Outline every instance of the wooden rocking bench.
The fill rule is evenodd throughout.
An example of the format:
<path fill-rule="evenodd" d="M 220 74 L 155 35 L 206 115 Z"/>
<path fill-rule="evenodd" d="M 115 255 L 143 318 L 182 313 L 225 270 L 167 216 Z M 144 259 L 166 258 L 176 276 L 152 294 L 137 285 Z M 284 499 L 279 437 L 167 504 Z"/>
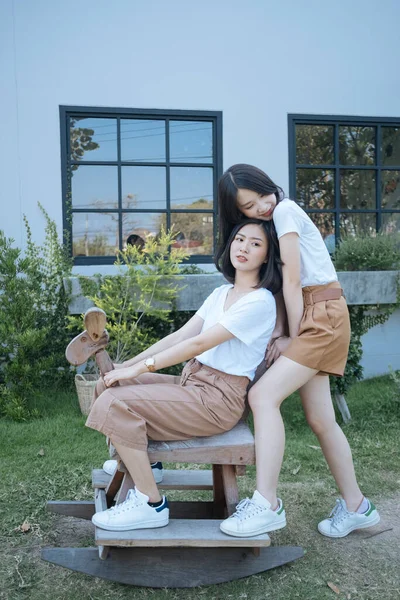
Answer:
<path fill-rule="evenodd" d="M 158 488 L 165 490 L 213 490 L 213 499 L 209 501 L 190 501 L 170 500 L 170 524 L 163 528 L 113 532 L 95 527 L 95 548 L 46 548 L 42 550 L 42 558 L 47 561 L 82 573 L 131 585 L 155 587 L 188 587 L 225 582 L 258 573 L 279 566 L 303 556 L 302 547 L 273 547 L 267 534 L 246 538 L 239 538 L 226 535 L 220 531 L 221 520 L 232 514 L 239 500 L 237 476 L 245 473 L 246 465 L 255 465 L 254 438 L 247 424 L 241 420 L 231 431 L 210 437 L 168 442 L 149 442 L 148 454 L 151 462 L 211 464 L 212 470 L 164 470 L 164 477 Z M 99 468 L 92 471 L 95 501 L 48 501 L 48 507 L 51 512 L 89 520 L 94 513 L 125 500 L 127 492 L 133 485 L 132 479 L 121 464 L 112 477 Z M 98 354 L 107 359 L 104 341 L 99 343 Z M 88 352 L 86 339 L 82 355 Z"/>

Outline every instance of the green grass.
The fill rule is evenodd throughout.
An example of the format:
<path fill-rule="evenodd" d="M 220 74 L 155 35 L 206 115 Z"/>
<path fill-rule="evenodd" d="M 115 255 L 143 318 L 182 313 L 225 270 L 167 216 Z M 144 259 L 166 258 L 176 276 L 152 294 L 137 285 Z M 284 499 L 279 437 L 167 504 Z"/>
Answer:
<path fill-rule="evenodd" d="M 145 598 L 174 600 L 202 598 L 209 600 L 222 598 L 291 600 L 297 598 L 321 600 L 331 598 L 394 599 L 400 598 L 398 564 L 391 556 L 392 545 L 397 551 L 399 540 L 397 528 L 370 539 L 355 534 L 344 540 L 326 540 L 316 532 L 316 523 L 332 508 L 337 492 L 321 451 L 314 448 L 318 443 L 305 421 L 298 397 L 294 395 L 284 403 L 283 410 L 287 439 L 279 493 L 284 498 L 288 516 L 288 528 L 273 535 L 273 544 L 301 545 L 308 551 L 305 558 L 290 565 L 256 576 L 232 583 L 192 590 L 156 590 L 133 588 L 92 578 L 44 563 L 40 559 L 40 548 L 49 545 L 61 545 L 67 537 L 70 545 L 93 545 L 90 527 L 80 521 L 55 516 L 46 511 L 46 500 L 62 499 L 75 500 L 92 499 L 91 468 L 100 466 L 107 456 L 104 438 L 96 432 L 83 427 L 85 419 L 80 413 L 75 393 L 45 392 L 34 400 L 43 417 L 27 423 L 0 422 L 0 475 L 2 484 L 0 490 L 0 598 L 10 600 L 22 599 L 37 600 L 52 598 L 61 600 Z M 399 446 L 400 404 L 399 391 L 389 376 L 363 382 L 353 387 L 347 398 L 352 417 L 351 423 L 343 427 L 352 448 L 357 474 L 364 493 L 374 499 L 378 505 L 389 512 L 390 502 L 398 506 L 400 481 Z M 249 468 L 246 477 L 240 478 L 241 494 L 251 494 L 254 487 L 255 468 Z M 338 596 L 326 585 L 329 580 L 342 589 Z M 25 521 L 29 522 L 31 530 L 23 534 L 18 527 Z M 193 492 L 183 497 L 208 497 L 208 493 Z"/>

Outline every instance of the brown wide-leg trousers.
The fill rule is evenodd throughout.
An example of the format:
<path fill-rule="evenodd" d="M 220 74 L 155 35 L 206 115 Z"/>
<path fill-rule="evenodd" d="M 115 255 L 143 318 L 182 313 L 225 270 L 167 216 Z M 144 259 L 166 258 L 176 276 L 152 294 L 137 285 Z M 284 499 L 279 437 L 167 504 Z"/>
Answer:
<path fill-rule="evenodd" d="M 247 388 L 249 381 L 246 377 L 227 374 L 203 365 L 195 359 L 191 359 L 186 365 L 180 377 L 155 373 L 144 374 L 136 379 L 123 381 L 119 387 L 106 388 L 102 381 L 98 383 L 94 402 L 85 425 L 97 430 L 110 437 L 113 443 L 147 452 L 148 439 L 164 441 L 181 440 L 197 437 L 206 437 L 232 429 L 243 415 Z"/>

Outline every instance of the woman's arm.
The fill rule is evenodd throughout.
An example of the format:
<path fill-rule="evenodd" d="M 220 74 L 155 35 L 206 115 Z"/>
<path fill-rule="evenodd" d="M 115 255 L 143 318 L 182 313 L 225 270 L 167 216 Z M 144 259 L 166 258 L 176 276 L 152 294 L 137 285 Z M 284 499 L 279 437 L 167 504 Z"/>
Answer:
<path fill-rule="evenodd" d="M 282 271 L 283 275 L 283 295 L 288 319 L 289 335 L 292 340 L 297 336 L 303 313 L 303 302 L 300 272 L 300 251 L 299 238 L 296 233 L 289 233 L 282 236 L 279 241 L 280 247 L 280 252 L 283 263 Z"/>
<path fill-rule="evenodd" d="M 162 351 L 183 341 L 198 335 L 201 331 L 204 322 L 202 318 L 195 314 L 186 324 L 176 331 L 160 340 L 141 353 L 118 366 L 118 369 L 132 366 L 144 360 L 144 359 Z"/>
<path fill-rule="evenodd" d="M 157 370 L 178 364 L 194 357 L 233 338 L 233 334 L 220 324 L 216 324 L 200 334 L 180 342 L 153 355 L 155 362 L 155 369 Z M 130 367 L 111 371 L 105 375 L 104 381 L 107 386 L 112 385 L 116 381 L 138 377 L 141 374 L 149 371 L 142 361 Z"/>
<path fill-rule="evenodd" d="M 296 233 L 289 233 L 282 236 L 279 241 L 280 245 L 280 252 L 283 263 L 283 296 L 285 304 L 289 330 L 289 338 L 284 334 L 274 340 L 268 347 L 266 359 L 267 368 L 277 360 L 290 344 L 293 338 L 297 336 L 303 313 L 303 302 L 300 273 L 300 255 L 299 238 Z"/>

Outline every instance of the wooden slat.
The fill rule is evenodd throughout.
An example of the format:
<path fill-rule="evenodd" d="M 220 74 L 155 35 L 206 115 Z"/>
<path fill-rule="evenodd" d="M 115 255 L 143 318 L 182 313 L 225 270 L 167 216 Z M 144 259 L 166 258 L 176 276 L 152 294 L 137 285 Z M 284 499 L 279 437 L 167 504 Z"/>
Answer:
<path fill-rule="evenodd" d="M 213 436 L 202 438 L 194 438 L 189 440 L 164 442 L 160 441 L 149 441 L 148 453 L 151 462 L 191 462 L 199 464 L 221 464 L 244 465 L 251 465 L 255 464 L 255 455 L 254 438 L 247 424 L 243 422 L 239 422 L 233 429 L 227 432 Z"/>
<path fill-rule="evenodd" d="M 165 548 L 112 548 L 107 561 L 99 561 L 96 548 L 43 548 L 41 555 L 42 559 L 63 567 L 89 575 L 129 585 L 157 588 L 190 588 L 235 580 L 275 568 L 302 557 L 304 553 L 301 547 L 270 547 L 261 549 L 260 557 L 255 557 L 250 549 L 242 548 L 169 548 L 166 552 Z M 133 590 L 131 596 L 136 596 Z"/>
<path fill-rule="evenodd" d="M 213 481 L 213 489 L 214 509 L 214 513 L 212 517 L 222 519 L 227 516 L 226 508 L 226 504 L 223 484 L 222 473 L 222 465 L 212 465 Z"/>
<path fill-rule="evenodd" d="M 94 503 L 93 501 L 47 501 L 47 508 L 49 511 L 57 514 L 90 520 L 94 513 L 95 512 Z"/>
<path fill-rule="evenodd" d="M 116 470 L 112 476 L 108 475 L 108 483 L 105 487 L 106 491 L 106 496 L 107 506 L 110 507 L 113 501 L 121 486 L 124 477 L 124 473 L 118 470 Z M 101 471 L 106 475 L 107 475 L 102 469 Z"/>
<path fill-rule="evenodd" d="M 106 494 L 105 490 L 99 489 L 95 489 L 95 511 L 99 512 L 103 511 L 107 509 L 107 503 Z M 109 547 L 107 544 L 103 544 L 97 543 L 96 534 L 97 528 L 95 528 L 95 539 L 98 546 L 98 555 L 101 560 L 105 560 L 109 553 Z"/>
<path fill-rule="evenodd" d="M 163 475 L 163 481 L 157 486 L 161 489 L 166 490 L 210 490 L 213 488 L 212 477 L 212 471 L 203 469 L 199 470 L 189 470 L 180 469 L 176 470 L 164 470 Z M 92 484 L 94 488 L 106 488 L 110 482 L 111 476 L 106 473 L 101 469 L 94 469 L 92 472 Z"/>
<path fill-rule="evenodd" d="M 270 539 L 267 534 L 246 538 L 239 538 L 228 536 L 221 532 L 219 527 L 221 520 L 204 520 L 172 519 L 166 527 L 151 529 L 134 530 L 122 532 L 107 531 L 96 527 L 96 544 L 111 546 L 132 547 L 246 547 L 264 547 L 270 545 Z"/>
<path fill-rule="evenodd" d="M 237 505 L 239 501 L 239 496 L 236 476 L 235 467 L 232 465 L 222 465 L 222 475 L 224 492 L 228 516 L 232 515 L 235 511 Z"/>

